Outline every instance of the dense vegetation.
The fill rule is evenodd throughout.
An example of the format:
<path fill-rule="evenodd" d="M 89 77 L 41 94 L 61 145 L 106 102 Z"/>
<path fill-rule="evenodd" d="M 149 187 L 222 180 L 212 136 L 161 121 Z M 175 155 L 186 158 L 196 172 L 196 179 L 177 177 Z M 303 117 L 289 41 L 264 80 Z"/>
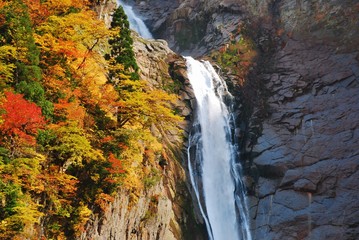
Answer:
<path fill-rule="evenodd" d="M 165 155 L 158 132 L 156 136 L 150 131 L 155 127 L 162 132 L 175 128 L 180 118 L 174 114 L 170 107 L 175 97 L 161 90 L 153 90 L 143 80 L 139 80 L 138 69 L 132 49 L 132 41 L 126 17 L 121 8 L 115 11 L 111 28 L 107 28 L 91 9 L 89 1 L 83 0 L 64 1 L 60 0 L 0 0 L 0 202 L 0 239 L 47 239 L 73 239 L 81 234 L 91 214 L 101 214 L 114 198 L 119 188 L 127 190 L 135 202 L 140 191 L 155 184 L 161 177 L 158 163 Z"/>

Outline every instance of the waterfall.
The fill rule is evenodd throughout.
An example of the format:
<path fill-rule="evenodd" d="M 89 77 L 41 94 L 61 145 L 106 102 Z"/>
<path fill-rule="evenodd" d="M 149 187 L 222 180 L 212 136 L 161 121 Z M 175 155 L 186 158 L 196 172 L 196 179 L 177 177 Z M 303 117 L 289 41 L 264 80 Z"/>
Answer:
<path fill-rule="evenodd" d="M 141 36 L 144 38 L 148 39 L 152 39 L 153 37 L 152 35 L 145 24 L 142 19 L 137 16 L 134 12 L 132 6 L 127 5 L 122 2 L 124 1 L 117 0 L 117 5 L 121 5 L 123 8 L 128 18 L 130 24 L 130 28 L 135 31 Z"/>
<path fill-rule="evenodd" d="M 225 83 L 217 74 L 209 62 L 199 62 L 190 57 L 185 57 L 187 61 L 188 74 L 197 102 L 197 111 L 194 113 L 196 118 L 189 140 L 188 155 L 188 163 L 190 179 L 198 202 L 199 207 L 207 228 L 209 238 L 212 240 L 251 240 L 248 221 L 248 211 L 244 193 L 244 187 L 240 177 L 241 169 L 240 164 L 236 162 L 237 154 L 237 149 L 233 141 L 231 130 L 231 124 L 233 125 L 233 118 L 229 110 L 224 101 L 231 97 L 228 91 Z M 140 18 L 133 12 L 132 7 L 125 4 L 121 1 L 117 0 L 118 5 L 122 5 L 130 23 L 130 27 L 137 32 L 144 38 L 152 38 L 151 34 L 141 18 Z"/>
<path fill-rule="evenodd" d="M 231 114 L 228 108 L 224 102 L 230 95 L 223 80 L 219 77 L 209 62 L 199 62 L 190 57 L 186 57 L 187 63 L 187 73 L 195 95 L 197 104 L 197 109 L 195 113 L 195 122 L 189 139 L 188 160 L 190 179 L 193 186 L 200 210 L 203 216 L 208 232 L 209 238 L 215 240 L 235 240 L 239 239 L 250 240 L 251 238 L 248 221 L 248 211 L 244 195 L 243 184 L 240 177 L 240 165 L 236 162 L 237 150 L 232 138 L 231 129 Z"/>

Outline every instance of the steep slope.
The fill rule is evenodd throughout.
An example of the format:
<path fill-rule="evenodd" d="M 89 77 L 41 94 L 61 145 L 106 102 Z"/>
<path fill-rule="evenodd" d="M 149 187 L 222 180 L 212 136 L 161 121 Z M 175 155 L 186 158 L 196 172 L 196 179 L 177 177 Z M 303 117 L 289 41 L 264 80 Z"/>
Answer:
<path fill-rule="evenodd" d="M 86 231 L 81 235 L 81 239 L 189 239 L 202 239 L 203 229 L 194 218 L 191 199 L 186 186 L 187 182 L 184 170 L 180 163 L 184 160 L 183 151 L 184 137 L 189 123 L 186 119 L 180 126 L 184 132 L 172 130 L 168 131 L 157 126 L 152 126 L 151 131 L 165 143 L 165 152 L 160 158 L 159 163 L 161 170 L 159 179 L 149 182 L 150 186 L 137 193 L 138 199 L 133 201 L 132 193 L 125 190 L 118 193 L 115 199 L 107 208 L 103 215 L 94 216 L 86 227 Z M 184 83 L 185 75 L 184 60 L 169 49 L 166 42 L 162 40 L 145 40 L 133 31 L 132 36 L 134 40 L 134 50 L 137 63 L 140 69 L 139 74 L 141 79 L 145 79 L 151 89 L 163 89 L 181 96 L 173 107 L 183 118 L 188 119 L 191 112 L 188 95 Z"/>
<path fill-rule="evenodd" d="M 202 226 L 195 221 L 184 171 L 181 165 L 182 153 L 189 116 L 191 96 L 187 92 L 183 59 L 169 50 L 165 41 L 147 41 L 131 34 L 123 8 L 116 8 L 115 1 L 45 1 L 15 0 L 0 2 L 0 125 L 0 239 L 135 239 L 202 239 Z"/>

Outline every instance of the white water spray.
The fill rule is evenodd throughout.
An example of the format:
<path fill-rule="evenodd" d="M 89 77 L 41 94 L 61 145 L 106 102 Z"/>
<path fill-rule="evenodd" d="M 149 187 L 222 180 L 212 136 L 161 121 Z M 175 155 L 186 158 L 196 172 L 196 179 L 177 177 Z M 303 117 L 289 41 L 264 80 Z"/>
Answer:
<path fill-rule="evenodd" d="M 152 39 L 153 37 L 152 35 L 145 24 L 142 19 L 137 16 L 134 12 L 132 6 L 127 5 L 122 2 L 124 1 L 117 0 L 117 4 L 122 6 L 128 18 L 128 20 L 130 24 L 130 28 L 135 31 L 141 36 L 144 38 L 148 39 Z"/>
<path fill-rule="evenodd" d="M 196 118 L 194 128 L 190 137 L 189 148 L 188 152 L 190 177 L 198 202 L 200 209 L 205 221 L 208 233 L 210 239 L 217 240 L 237 240 L 242 239 L 247 240 L 251 239 L 247 217 L 248 211 L 246 205 L 242 182 L 239 175 L 240 165 L 235 162 L 236 156 L 236 148 L 232 142 L 230 123 L 231 117 L 223 98 L 229 95 L 225 83 L 217 74 L 209 62 L 199 62 L 190 57 L 186 57 L 188 77 L 192 85 L 197 102 Z"/>

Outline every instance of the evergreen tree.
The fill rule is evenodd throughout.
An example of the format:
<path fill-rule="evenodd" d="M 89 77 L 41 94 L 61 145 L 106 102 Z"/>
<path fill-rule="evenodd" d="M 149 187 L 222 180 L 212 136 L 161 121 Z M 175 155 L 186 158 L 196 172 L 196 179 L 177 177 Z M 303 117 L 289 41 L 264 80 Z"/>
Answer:
<path fill-rule="evenodd" d="M 116 10 L 113 15 L 113 19 L 111 23 L 111 28 L 119 28 L 119 32 L 117 36 L 115 36 L 108 41 L 111 46 L 111 53 L 106 55 L 106 59 L 110 61 L 111 68 L 109 72 L 109 79 L 113 82 L 121 74 L 130 75 L 132 80 L 139 80 L 138 71 L 139 67 L 137 65 L 133 50 L 133 41 L 131 37 L 131 32 L 129 28 L 129 23 L 126 15 L 121 5 Z M 123 69 L 116 67 L 118 64 L 122 65 Z"/>

